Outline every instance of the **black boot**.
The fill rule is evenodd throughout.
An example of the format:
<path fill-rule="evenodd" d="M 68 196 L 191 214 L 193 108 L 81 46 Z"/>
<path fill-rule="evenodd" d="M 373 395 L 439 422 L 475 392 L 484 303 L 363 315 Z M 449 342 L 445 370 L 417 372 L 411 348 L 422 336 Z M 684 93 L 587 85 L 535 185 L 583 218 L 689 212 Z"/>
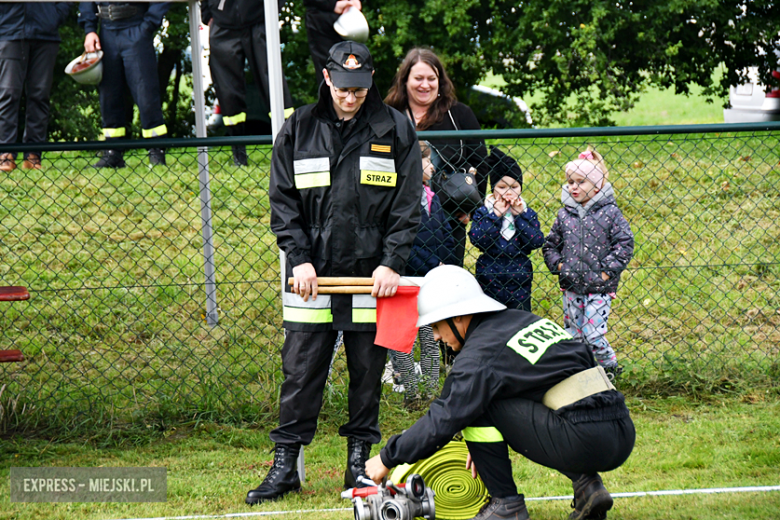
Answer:
<path fill-rule="evenodd" d="M 600 476 L 597 474 L 592 476 L 582 475 L 578 480 L 573 482 L 574 498 L 571 506 L 576 510 L 570 514 L 569 520 L 605 520 L 607 517 L 607 511 L 613 506 L 613 500 L 611 496 L 604 486 Z"/>
<path fill-rule="evenodd" d="M 357 487 L 365 487 L 369 484 L 362 483 L 357 479 L 361 476 L 367 478 L 365 471 L 365 464 L 370 455 L 371 445 L 368 441 L 359 440 L 353 437 L 348 437 L 348 459 L 344 477 L 344 488 L 347 489 Z"/>
<path fill-rule="evenodd" d="M 301 487 L 299 475 L 297 469 L 297 460 L 300 449 L 300 445 L 288 445 L 276 444 L 273 465 L 262 483 L 256 488 L 248 492 L 245 502 L 251 505 L 280 498 L 288 493 L 301 491 Z"/>
<path fill-rule="evenodd" d="M 166 165 L 166 159 L 164 150 L 160 148 L 151 148 L 148 153 L 149 155 L 149 161 L 151 166 L 160 165 Z"/>
<path fill-rule="evenodd" d="M 529 517 L 523 495 L 519 495 L 514 497 L 500 498 L 492 498 L 488 503 L 484 505 L 480 511 L 472 520 L 529 520 Z"/>
<path fill-rule="evenodd" d="M 244 145 L 233 145 L 232 147 L 233 161 L 235 166 L 248 166 L 248 160 L 246 148 Z"/>
<path fill-rule="evenodd" d="M 93 168 L 120 168 L 125 167 L 125 162 L 123 158 L 123 152 L 120 150 L 105 150 L 102 156 L 97 163 L 93 164 Z"/>

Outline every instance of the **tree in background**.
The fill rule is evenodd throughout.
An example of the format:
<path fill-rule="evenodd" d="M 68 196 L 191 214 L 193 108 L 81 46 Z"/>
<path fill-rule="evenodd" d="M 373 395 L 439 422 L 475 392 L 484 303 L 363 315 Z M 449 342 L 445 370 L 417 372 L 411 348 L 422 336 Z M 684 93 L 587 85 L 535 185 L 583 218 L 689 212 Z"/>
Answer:
<path fill-rule="evenodd" d="M 770 70 L 778 68 L 777 58 L 771 50 L 780 48 L 780 8 L 765 0 L 634 0 L 630 2 L 597 0 L 531 0 L 517 1 L 492 0 L 488 9 L 490 22 L 479 27 L 479 39 L 486 66 L 507 80 L 506 93 L 518 96 L 541 94 L 544 100 L 531 108 L 540 124 L 556 123 L 571 126 L 601 126 L 611 124 L 610 113 L 630 109 L 647 86 L 673 87 L 677 93 L 688 93 L 691 84 L 703 86 L 706 95 L 724 99 L 730 86 L 744 82 L 747 66 L 759 66 L 761 80 L 770 83 Z M 722 65 L 727 70 L 718 83 L 714 83 L 714 73 Z"/>
<path fill-rule="evenodd" d="M 487 101 L 469 90 L 492 72 L 508 82 L 502 90 L 507 94 L 535 100 L 531 107 L 537 125 L 600 126 L 612 124 L 609 114 L 630 109 L 648 86 L 674 88 L 677 93 L 687 93 L 691 85 L 701 85 L 707 95 L 724 100 L 729 86 L 744 82 L 746 67 L 757 66 L 762 80 L 771 84 L 770 71 L 779 67 L 774 49 L 780 49 L 780 11 L 771 0 L 635 0 L 631 2 L 596 0 L 366 0 L 362 5 L 371 30 L 369 44 L 377 71 L 374 79 L 384 95 L 403 56 L 412 46 L 428 46 L 439 54 L 455 84 L 459 99 L 473 107 L 482 122 L 504 118 L 513 127 L 525 126 L 523 116 L 510 105 Z M 83 31 L 77 26 L 75 12 L 61 31 L 62 41 L 55 74 L 49 137 L 54 140 L 92 140 L 98 138 L 100 123 L 97 88 L 78 85 L 62 72 L 69 61 L 83 52 Z M 177 2 L 167 14 L 168 25 L 159 33 L 161 48 L 158 64 L 166 123 L 171 137 L 194 136 L 191 59 L 185 51 L 189 44 L 187 5 Z M 284 71 L 297 107 L 317 100 L 317 87 L 303 23 L 305 9 L 301 0 L 288 1 L 281 12 Z M 725 65 L 725 72 L 718 81 L 714 72 Z M 137 121 L 132 135 L 138 135 Z"/>

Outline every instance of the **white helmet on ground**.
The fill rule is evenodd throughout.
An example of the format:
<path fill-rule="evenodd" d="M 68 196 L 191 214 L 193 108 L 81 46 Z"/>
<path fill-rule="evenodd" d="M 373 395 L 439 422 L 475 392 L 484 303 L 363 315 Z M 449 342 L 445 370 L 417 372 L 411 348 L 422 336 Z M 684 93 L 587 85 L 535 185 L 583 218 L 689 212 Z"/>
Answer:
<path fill-rule="evenodd" d="M 477 281 L 471 273 L 460 267 L 449 265 L 433 268 L 425 277 L 418 296 L 418 310 L 419 318 L 417 322 L 418 327 L 458 316 L 497 311 L 506 309 L 506 306 L 485 295 Z"/>

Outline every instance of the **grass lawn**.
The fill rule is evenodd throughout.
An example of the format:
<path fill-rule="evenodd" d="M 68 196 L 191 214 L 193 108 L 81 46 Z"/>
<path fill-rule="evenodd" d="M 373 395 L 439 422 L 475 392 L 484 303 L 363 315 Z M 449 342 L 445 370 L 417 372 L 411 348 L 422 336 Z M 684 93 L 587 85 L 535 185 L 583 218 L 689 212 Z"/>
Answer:
<path fill-rule="evenodd" d="M 701 88 L 694 85 L 691 89 L 690 95 L 676 94 L 670 89 L 649 88 L 641 95 L 640 99 L 632 109 L 627 112 L 616 113 L 611 116 L 617 126 L 683 125 L 692 124 L 712 124 L 724 122 L 722 105 L 724 100 L 714 99 L 712 103 L 708 103 L 705 97 L 701 93 Z M 490 74 L 482 84 L 486 86 L 500 90 L 505 83 L 501 77 Z M 528 96 L 523 98 L 529 106 L 533 103 L 541 101 L 540 96 Z"/>
<path fill-rule="evenodd" d="M 103 448 L 82 439 L 61 442 L 17 436 L 3 442 L 0 454 L 0 520 L 85 520 L 237 513 L 248 511 L 306 510 L 352 507 L 349 502 L 340 498 L 346 443 L 335 433 L 342 415 L 331 409 L 313 444 L 306 449 L 307 481 L 301 494 L 251 509 L 242 503 L 247 490 L 259 484 L 272 459 L 267 429 L 206 423 L 141 433 L 134 441 Z M 751 400 L 715 397 L 704 402 L 679 398 L 657 399 L 628 399 L 638 434 L 635 450 L 625 465 L 603 476 L 607 487 L 614 493 L 643 491 L 752 486 L 777 486 L 780 482 L 780 405 L 776 399 L 760 398 Z M 13 466 L 150 466 L 168 468 L 168 502 L 155 504 L 30 504 L 9 502 L 9 468 Z M 757 493 L 618 498 L 609 518 L 631 520 L 723 519 L 758 520 L 773 519 L 780 508 L 780 491 Z M 565 477 L 513 455 L 514 476 L 520 490 L 528 497 L 550 497 L 571 495 L 571 484 Z M 530 513 L 535 520 L 561 519 L 570 511 L 568 501 L 528 501 Z M 392 406 L 384 406 L 382 422 L 386 436 L 407 427 L 416 418 Z M 281 518 L 352 519 L 351 510 L 286 515 Z"/>
<path fill-rule="evenodd" d="M 212 153 L 211 180 L 219 326 L 206 326 L 199 188 L 193 150 L 169 150 L 169 168 L 147 168 L 143 152 L 128 155 L 128 168 L 107 172 L 90 170 L 91 153 L 47 153 L 42 172 L 15 171 L 0 178 L 0 271 L 4 284 L 29 286 L 31 301 L 0 306 L 0 333 L 5 343 L 25 351 L 25 363 L 0 365 L 0 520 L 51 519 L 106 519 L 242 512 L 245 492 L 258 484 L 270 461 L 267 431 L 276 420 L 277 390 L 282 377 L 278 352 L 281 344 L 278 261 L 267 201 L 269 147 L 250 148 L 252 168 L 230 167 L 229 149 Z M 780 207 L 777 195 L 780 172 L 776 132 L 751 135 L 684 135 L 505 140 L 492 142 L 517 158 L 524 172 L 524 196 L 547 234 L 559 208 L 563 165 L 591 143 L 605 155 L 621 208 L 635 233 L 636 250 L 613 308 L 609 337 L 627 371 L 622 379 L 640 433 L 635 453 L 625 466 L 605 477 L 613 492 L 779 484 L 780 416 L 777 403 L 780 344 Z M 10 504 L 7 473 L 12 466 L 166 466 L 170 472 L 167 504 Z M 307 454 L 309 480 L 303 494 L 258 510 L 343 508 L 350 504 L 338 498 L 345 444 L 335 433 L 345 410 L 344 357 L 338 354 L 319 435 Z M 780 492 L 617 499 L 614 519 L 774 518 L 780 507 Z M 515 478 L 529 497 L 568 495 L 571 486 L 561 477 L 518 459 Z M 560 290 L 535 251 L 533 311 L 560 322 Z M 386 397 L 381 421 L 387 434 L 407 428 L 413 417 L 398 409 L 400 395 Z M 570 511 L 565 501 L 529 503 L 534 519 L 562 518 Z M 650 100 L 648 114 L 660 105 L 673 117 L 698 117 L 703 109 L 679 110 L 670 100 Z M 659 120 L 634 118 L 624 125 L 690 123 L 690 119 Z M 298 515 L 302 518 L 351 518 L 351 511 Z M 469 245 L 467 266 L 472 268 L 479 252 Z"/>

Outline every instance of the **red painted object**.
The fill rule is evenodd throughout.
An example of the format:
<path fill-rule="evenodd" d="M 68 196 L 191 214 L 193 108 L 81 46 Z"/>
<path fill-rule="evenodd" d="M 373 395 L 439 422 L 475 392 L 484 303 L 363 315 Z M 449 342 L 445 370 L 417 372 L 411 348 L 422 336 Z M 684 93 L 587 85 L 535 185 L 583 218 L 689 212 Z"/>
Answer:
<path fill-rule="evenodd" d="M 0 363 L 15 362 L 20 362 L 24 360 L 24 356 L 20 350 L 0 350 Z"/>
<path fill-rule="evenodd" d="M 7 301 L 19 301 L 28 300 L 30 296 L 28 291 L 26 287 L 20 286 L 2 286 L 0 289 L 0 302 Z"/>

